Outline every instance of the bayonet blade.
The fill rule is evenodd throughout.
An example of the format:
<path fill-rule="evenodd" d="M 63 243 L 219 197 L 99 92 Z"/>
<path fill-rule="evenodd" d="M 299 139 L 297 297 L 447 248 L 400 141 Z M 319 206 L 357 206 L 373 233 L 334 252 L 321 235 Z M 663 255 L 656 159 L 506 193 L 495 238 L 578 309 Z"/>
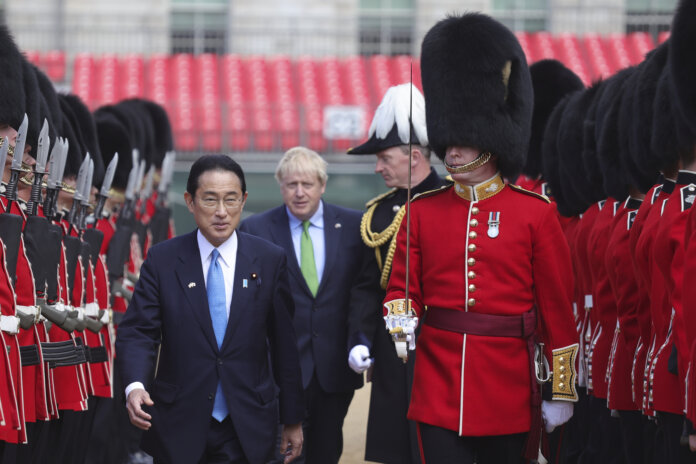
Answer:
<path fill-rule="evenodd" d="M 155 168 L 154 164 L 152 164 L 149 169 L 147 175 L 145 182 L 145 186 L 143 189 L 143 198 L 146 199 L 152 195 L 154 178 Z"/>
<path fill-rule="evenodd" d="M 128 200 L 134 200 L 134 192 L 136 179 L 138 168 L 137 164 L 133 166 L 128 177 L 128 181 L 125 193 L 125 198 Z"/>
<path fill-rule="evenodd" d="M 83 161 L 80 167 L 76 181 L 74 197 L 73 197 L 75 201 L 82 201 L 83 199 L 82 193 L 84 184 L 89 170 L 90 158 L 86 157 Z"/>
<path fill-rule="evenodd" d="M 62 142 L 59 137 L 55 142 L 53 147 L 51 151 L 49 170 L 48 168 L 47 188 L 51 189 L 55 189 L 60 182 L 61 179 L 58 177 L 60 166 L 60 161 L 62 149 Z"/>
<path fill-rule="evenodd" d="M 109 194 L 115 173 L 118 163 L 119 155 L 117 151 L 113 157 L 107 168 L 102 186 L 101 185 L 100 195 L 108 199 L 111 196 Z"/>
<path fill-rule="evenodd" d="M 60 162 L 60 167 L 58 173 L 58 182 L 61 182 L 63 177 L 66 164 L 69 153 L 69 140 L 63 137 L 61 146 L 62 148 Z"/>
<path fill-rule="evenodd" d="M 49 133 L 49 127 L 47 119 L 44 119 L 43 125 L 39 135 L 36 159 L 36 163 L 34 168 L 36 173 L 41 174 L 46 174 L 46 166 L 48 158 L 50 142 Z"/>
<path fill-rule="evenodd" d="M 26 140 L 28 125 L 28 118 L 26 114 L 25 114 L 16 136 L 15 146 L 12 164 L 11 169 L 17 171 L 21 170 L 22 161 Z"/>
<path fill-rule="evenodd" d="M 82 195 L 83 197 L 81 201 L 82 205 L 88 205 L 91 196 L 91 192 L 92 182 L 94 170 L 94 162 L 90 157 L 88 172 L 82 187 Z M 87 155 L 89 156 L 89 152 Z"/>
<path fill-rule="evenodd" d="M 141 193 L 142 185 L 145 173 L 146 164 L 145 160 L 141 160 L 140 163 L 137 173 L 136 181 L 135 186 L 135 191 L 139 194 Z"/>

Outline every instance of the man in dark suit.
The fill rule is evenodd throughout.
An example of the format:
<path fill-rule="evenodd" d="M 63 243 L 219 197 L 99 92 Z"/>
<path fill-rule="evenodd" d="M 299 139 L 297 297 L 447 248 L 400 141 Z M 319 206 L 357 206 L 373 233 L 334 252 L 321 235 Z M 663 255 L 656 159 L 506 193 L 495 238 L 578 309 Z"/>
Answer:
<path fill-rule="evenodd" d="M 340 459 L 343 444 L 342 425 L 355 389 L 362 386 L 362 375 L 352 371 L 348 362 L 349 354 L 367 364 L 371 361 L 352 348 L 366 345 L 365 328 L 366 310 L 373 308 L 379 298 L 374 254 L 362 243 L 359 232 L 361 216 L 360 212 L 329 204 L 322 200 L 327 181 L 326 162 L 316 153 L 304 147 L 296 147 L 285 153 L 275 172 L 285 204 L 246 219 L 239 229 L 268 240 L 282 247 L 289 263 L 290 285 L 295 303 L 294 329 L 297 336 L 306 402 L 305 433 L 305 462 L 310 463 L 336 463 Z"/>
<path fill-rule="evenodd" d="M 288 281 L 285 252 L 277 246 L 236 230 L 247 195 L 243 171 L 237 163 L 223 155 L 207 155 L 194 162 L 189 175 L 185 200 L 198 225 L 197 231 L 161 243 L 150 249 L 132 299 L 118 332 L 117 351 L 118 364 L 126 386 L 127 408 L 132 423 L 145 431 L 142 446 L 159 463 L 265 463 L 273 453 L 278 421 L 283 424 L 281 450 L 287 463 L 301 454 L 303 405 L 298 355 L 292 323 L 293 304 Z"/>

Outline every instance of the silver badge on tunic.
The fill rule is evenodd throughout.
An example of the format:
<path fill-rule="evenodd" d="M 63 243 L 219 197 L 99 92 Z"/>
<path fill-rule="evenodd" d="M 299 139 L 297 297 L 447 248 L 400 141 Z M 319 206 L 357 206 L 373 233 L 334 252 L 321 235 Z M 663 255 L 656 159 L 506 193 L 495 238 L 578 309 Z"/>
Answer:
<path fill-rule="evenodd" d="M 487 235 L 491 238 L 496 238 L 499 234 L 500 212 L 489 212 L 488 228 Z"/>

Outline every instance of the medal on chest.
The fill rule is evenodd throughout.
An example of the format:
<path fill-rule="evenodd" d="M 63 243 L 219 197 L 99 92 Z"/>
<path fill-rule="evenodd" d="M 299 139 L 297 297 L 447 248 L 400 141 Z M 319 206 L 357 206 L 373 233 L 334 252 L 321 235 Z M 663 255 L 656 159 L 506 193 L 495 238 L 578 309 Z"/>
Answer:
<path fill-rule="evenodd" d="M 500 212 L 490 212 L 489 214 L 487 235 L 491 238 L 496 238 L 499 234 Z"/>

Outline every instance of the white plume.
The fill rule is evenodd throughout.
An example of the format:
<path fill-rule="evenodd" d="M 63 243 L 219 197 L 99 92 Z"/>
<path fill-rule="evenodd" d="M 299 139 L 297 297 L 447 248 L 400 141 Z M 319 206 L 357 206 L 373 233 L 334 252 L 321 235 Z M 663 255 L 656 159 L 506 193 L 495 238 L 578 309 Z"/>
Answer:
<path fill-rule="evenodd" d="M 399 137 L 404 144 L 409 144 L 409 114 L 411 113 L 412 122 L 416 139 L 424 146 L 428 146 L 428 139 L 427 135 L 424 97 L 416 87 L 408 83 L 389 87 L 375 113 L 369 131 L 369 137 L 375 134 L 377 139 L 385 139 L 396 123 Z M 412 89 L 412 114 L 409 107 L 411 100 L 410 90 Z"/>

